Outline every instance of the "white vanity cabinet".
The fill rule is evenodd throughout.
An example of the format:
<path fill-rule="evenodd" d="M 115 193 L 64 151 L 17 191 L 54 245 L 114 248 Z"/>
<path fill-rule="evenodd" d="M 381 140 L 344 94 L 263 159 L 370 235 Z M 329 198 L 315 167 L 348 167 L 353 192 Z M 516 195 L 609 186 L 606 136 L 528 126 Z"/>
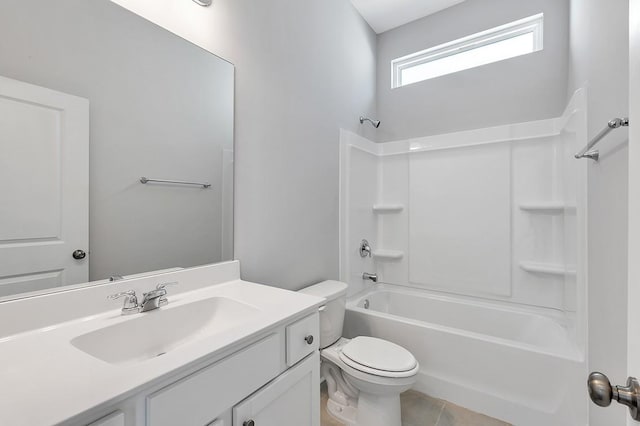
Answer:
<path fill-rule="evenodd" d="M 146 399 L 146 426 L 206 425 L 212 421 L 220 414 L 275 377 L 280 373 L 281 341 L 279 334 L 273 334 L 210 366 L 150 395 Z"/>
<path fill-rule="evenodd" d="M 67 425 L 80 426 L 319 426 L 320 413 L 318 340 L 319 336 L 319 317 L 317 312 L 295 320 L 262 334 L 230 354 L 210 363 L 158 383 L 117 404 L 93 410 Z"/>
<path fill-rule="evenodd" d="M 319 375 L 319 354 L 316 352 L 311 355 L 242 402 L 233 408 L 233 426 L 319 426 L 320 412 L 320 400 L 318 379 Z"/>
<path fill-rule="evenodd" d="M 87 426 L 125 426 L 125 415 L 121 410 L 116 410 L 116 411 L 92 423 Z"/>

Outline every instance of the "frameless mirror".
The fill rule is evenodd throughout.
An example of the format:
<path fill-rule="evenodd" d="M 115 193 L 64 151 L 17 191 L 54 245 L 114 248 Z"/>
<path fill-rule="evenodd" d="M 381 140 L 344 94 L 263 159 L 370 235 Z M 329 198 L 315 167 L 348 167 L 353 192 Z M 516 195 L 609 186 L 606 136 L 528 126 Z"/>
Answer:
<path fill-rule="evenodd" d="M 226 261 L 233 258 L 233 151 L 234 69 L 233 65 L 107 0 L 3 0 L 0 4 L 0 200 L 0 298 L 35 292 L 56 291 L 69 285 L 108 280 L 154 271 Z"/>

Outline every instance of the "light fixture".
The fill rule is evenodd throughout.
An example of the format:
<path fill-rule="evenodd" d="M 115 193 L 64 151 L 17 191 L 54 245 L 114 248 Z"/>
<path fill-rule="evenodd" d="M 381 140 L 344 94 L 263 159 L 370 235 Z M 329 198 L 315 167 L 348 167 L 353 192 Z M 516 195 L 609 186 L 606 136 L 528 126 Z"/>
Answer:
<path fill-rule="evenodd" d="M 196 3 L 201 6 L 206 7 L 210 6 L 211 5 L 213 0 L 192 0 Z"/>

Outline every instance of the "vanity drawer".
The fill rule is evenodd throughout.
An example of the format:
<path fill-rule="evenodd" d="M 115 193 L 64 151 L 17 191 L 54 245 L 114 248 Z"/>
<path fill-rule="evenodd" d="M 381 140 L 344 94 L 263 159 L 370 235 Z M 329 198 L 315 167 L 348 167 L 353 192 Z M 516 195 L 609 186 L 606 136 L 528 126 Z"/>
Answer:
<path fill-rule="evenodd" d="M 319 348 L 319 314 L 315 313 L 296 322 L 290 325 L 286 329 L 286 363 L 289 368 L 304 358 L 311 353 Z"/>
<path fill-rule="evenodd" d="M 116 411 L 88 425 L 89 426 L 125 426 L 125 416 L 123 412 L 119 411 Z"/>
<path fill-rule="evenodd" d="M 214 364 L 148 396 L 146 400 L 147 426 L 198 426 L 207 425 L 223 412 L 280 374 L 281 334 L 274 334 Z"/>

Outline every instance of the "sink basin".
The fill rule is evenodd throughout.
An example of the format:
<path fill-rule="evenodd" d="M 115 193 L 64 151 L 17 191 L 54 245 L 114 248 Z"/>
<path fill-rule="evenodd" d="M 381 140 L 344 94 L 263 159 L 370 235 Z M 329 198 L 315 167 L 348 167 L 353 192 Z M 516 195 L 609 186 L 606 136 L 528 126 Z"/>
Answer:
<path fill-rule="evenodd" d="M 139 362 L 158 357 L 185 344 L 226 331 L 252 319 L 260 312 L 257 308 L 225 297 L 214 297 L 174 307 L 168 306 L 149 312 L 134 315 L 131 320 L 96 330 L 72 339 L 71 344 L 78 349 L 94 357 L 112 364 L 127 364 Z"/>

